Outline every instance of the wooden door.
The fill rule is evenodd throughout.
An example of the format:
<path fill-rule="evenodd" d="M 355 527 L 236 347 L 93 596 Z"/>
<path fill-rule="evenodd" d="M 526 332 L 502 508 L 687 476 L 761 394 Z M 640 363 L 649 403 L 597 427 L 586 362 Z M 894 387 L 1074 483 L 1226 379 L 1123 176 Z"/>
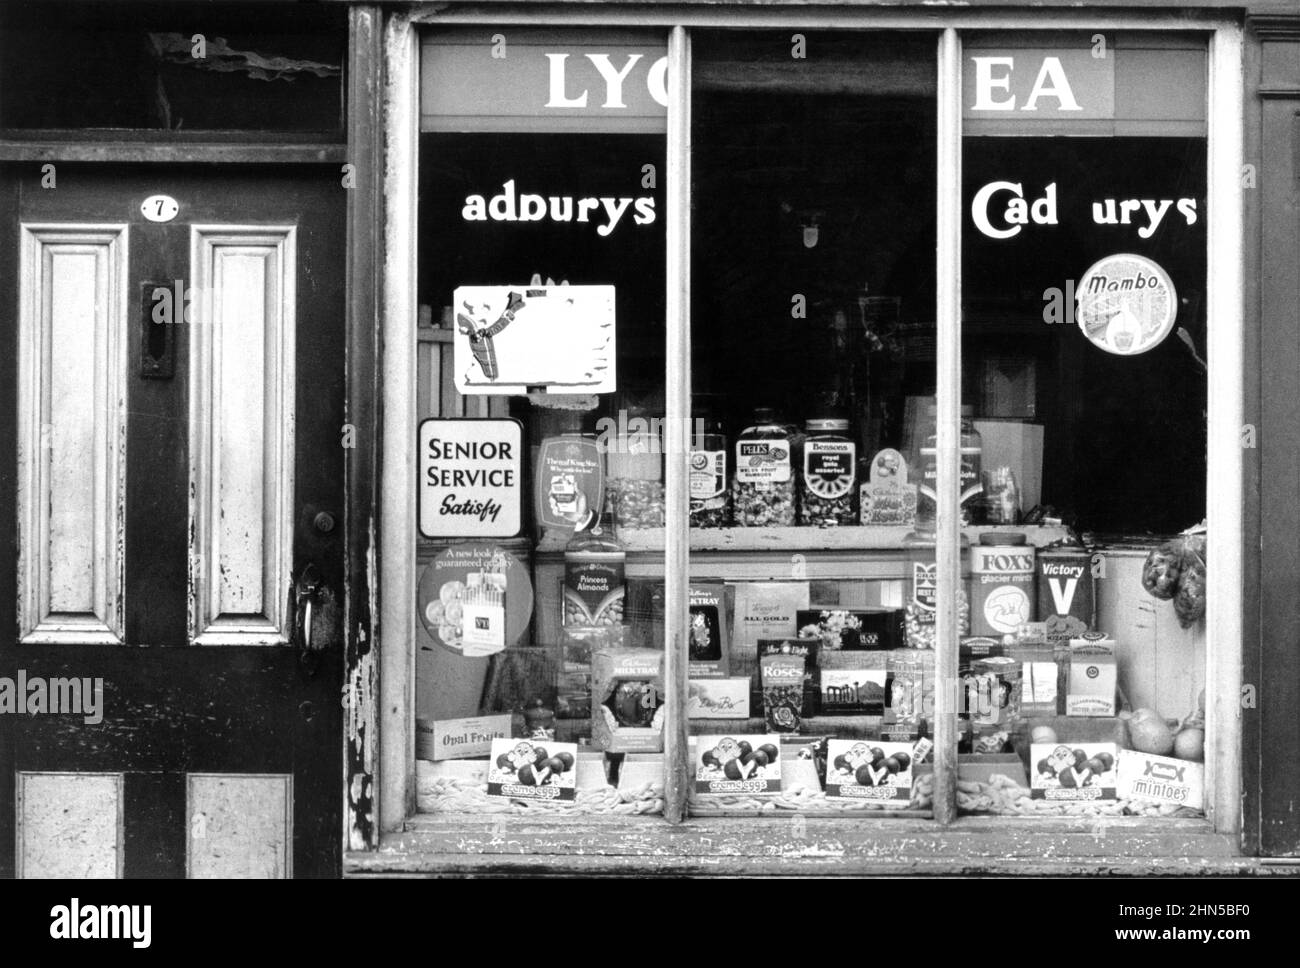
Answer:
<path fill-rule="evenodd" d="M 324 876 L 338 874 L 341 854 L 341 605 L 343 592 L 344 198 L 335 171 L 311 167 L 22 165 L 6 169 L 0 187 L 0 533 L 0 685 L 24 706 L 0 717 L 0 876 Z M 161 194 L 179 204 L 170 221 L 147 220 L 141 202 Z M 321 591 L 298 596 L 299 578 Z M 150 215 L 165 215 L 167 202 L 153 202 Z"/>

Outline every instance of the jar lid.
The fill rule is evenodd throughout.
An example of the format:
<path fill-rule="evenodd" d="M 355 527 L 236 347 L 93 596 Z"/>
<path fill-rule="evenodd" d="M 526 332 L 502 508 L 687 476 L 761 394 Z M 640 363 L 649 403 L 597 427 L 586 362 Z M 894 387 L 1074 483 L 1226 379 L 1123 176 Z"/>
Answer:
<path fill-rule="evenodd" d="M 847 432 L 849 428 L 849 419 L 841 417 L 821 417 L 819 418 L 809 418 L 805 423 L 806 429 L 810 432 L 817 432 L 836 431 Z"/>
<path fill-rule="evenodd" d="M 1020 532 L 986 532 L 980 534 L 979 541 L 982 546 L 1022 546 L 1027 544 L 1027 536 Z"/>
<path fill-rule="evenodd" d="M 753 412 L 753 418 L 756 424 L 770 424 L 777 423 L 777 417 L 776 410 L 771 407 L 756 407 Z"/>

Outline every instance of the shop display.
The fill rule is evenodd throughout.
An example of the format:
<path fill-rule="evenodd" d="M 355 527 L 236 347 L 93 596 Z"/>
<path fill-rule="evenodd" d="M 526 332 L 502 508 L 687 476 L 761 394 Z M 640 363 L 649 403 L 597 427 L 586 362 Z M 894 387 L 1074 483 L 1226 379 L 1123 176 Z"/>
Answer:
<path fill-rule="evenodd" d="M 730 673 L 737 676 L 744 675 L 751 677 L 757 689 L 758 680 L 759 641 L 766 638 L 794 638 L 798 632 L 798 614 L 809 607 L 810 587 L 807 581 L 771 581 L 767 582 L 738 582 L 731 585 L 734 590 L 734 619 L 730 655 Z"/>
<path fill-rule="evenodd" d="M 557 715 L 560 719 L 587 720 L 591 717 L 592 683 L 591 679 L 592 655 L 595 651 L 622 648 L 624 643 L 624 627 L 620 625 L 608 626 L 574 626 L 562 628 L 556 687 Z"/>
<path fill-rule="evenodd" d="M 432 761 L 473 758 L 487 756 L 495 739 L 511 737 L 511 717 L 507 715 L 495 715 L 451 720 L 433 721 L 418 719 L 416 733 L 417 758 Z"/>
<path fill-rule="evenodd" d="M 1073 716 L 1111 717 L 1116 713 L 1117 668 L 1114 641 L 1102 633 L 1088 633 L 1070 642 L 1069 669 L 1065 707 L 1066 715 Z"/>
<path fill-rule="evenodd" d="M 1159 599 L 1173 600 L 1175 612 L 1182 628 L 1189 628 L 1204 617 L 1206 598 L 1206 556 L 1207 540 L 1202 528 L 1193 530 L 1164 543 L 1149 553 L 1142 574 L 1142 583 L 1147 592 Z"/>
<path fill-rule="evenodd" d="M 605 497 L 604 464 L 597 439 L 589 435 L 570 433 L 547 438 L 542 441 L 535 463 L 534 503 L 536 520 L 542 529 L 573 532 L 588 528 L 602 511 Z"/>
<path fill-rule="evenodd" d="M 1051 637 L 1047 630 L 1047 623 L 1024 623 L 1005 647 L 1005 653 L 1020 663 L 1022 688 L 1022 714 L 1029 717 L 1064 715 L 1065 678 L 1069 667 L 1069 636 L 1062 640 Z M 1081 635 L 1085 629 L 1074 634 Z"/>
<path fill-rule="evenodd" d="M 917 502 L 917 485 L 909 480 L 909 468 L 902 454 L 890 447 L 878 452 L 870 462 L 866 480 L 860 488 L 860 520 L 863 525 L 914 525 L 916 520 Z"/>
<path fill-rule="evenodd" d="M 977 511 L 983 486 L 982 471 L 983 440 L 973 423 L 974 407 L 964 404 L 961 408 L 959 487 L 959 502 L 963 524 L 972 524 Z M 936 513 L 937 457 L 937 433 L 932 429 L 920 450 L 922 471 L 919 482 L 917 528 L 933 528 Z M 935 428 L 937 408 L 931 403 L 927 409 L 928 427 Z"/>
<path fill-rule="evenodd" d="M 782 638 L 774 639 L 762 638 L 758 643 L 760 670 L 759 685 L 763 687 L 758 705 L 765 708 L 767 703 L 767 682 L 760 677 L 763 660 L 770 656 L 799 656 L 802 675 L 800 684 L 802 708 L 794 711 L 799 715 L 817 713 L 817 701 L 814 684 L 814 674 L 819 662 L 820 644 L 818 640 L 809 638 Z"/>
<path fill-rule="evenodd" d="M 1079 328 L 1095 346 L 1114 354 L 1131 356 L 1143 353 L 1160 344 L 1172 330 L 1178 311 L 1178 299 L 1172 280 L 1162 267 L 1146 257 L 1127 252 L 1105 257 L 1088 268 L 1079 281 L 1077 316 Z"/>
<path fill-rule="evenodd" d="M 736 465 L 733 482 L 733 512 L 735 525 L 745 527 L 790 526 L 797 524 L 795 478 L 794 469 L 798 455 L 794 453 L 796 439 L 789 427 L 780 422 L 771 408 L 757 408 L 754 412 L 754 423 L 740 434 L 735 445 Z"/>
<path fill-rule="evenodd" d="M 506 644 L 504 591 L 495 585 L 484 583 L 485 576 L 480 574 L 470 576 L 474 581 L 465 588 L 460 606 L 462 611 L 462 634 L 461 641 L 465 656 L 489 655 L 503 650 Z"/>
<path fill-rule="evenodd" d="M 807 420 L 800 479 L 800 521 L 803 525 L 825 527 L 855 524 L 857 519 L 854 504 L 857 467 L 857 447 L 847 436 L 850 421 L 836 417 L 821 417 Z"/>
<path fill-rule="evenodd" d="M 979 543 L 971 547 L 972 631 L 977 635 L 1002 635 L 1014 632 L 1023 624 L 1034 620 L 1035 595 L 1035 548 L 1027 543 L 1025 535 L 1011 532 L 994 532 L 979 535 Z"/>
<path fill-rule="evenodd" d="M 719 528 L 729 526 L 731 515 L 731 494 L 728 485 L 728 470 L 729 466 L 727 440 L 716 420 L 705 413 L 697 417 L 701 431 L 693 437 L 689 457 L 689 514 L 691 527 Z"/>
<path fill-rule="evenodd" d="M 732 720 L 749 718 L 751 714 L 751 680 L 747 677 L 691 679 L 688 682 L 687 715 L 689 719 L 721 719 Z"/>
<path fill-rule="evenodd" d="M 663 747 L 663 668 L 664 656 L 662 651 L 637 649 L 600 649 L 592 653 L 592 699 L 591 742 L 594 747 L 609 752 L 661 752 Z"/>
<path fill-rule="evenodd" d="M 696 769 L 695 792 L 701 794 L 745 793 L 750 794 L 775 793 L 781 790 L 780 736 L 775 734 L 767 735 L 748 735 L 698 736 L 694 738 L 696 746 Z"/>
<path fill-rule="evenodd" d="M 800 609 L 796 615 L 799 638 L 818 638 L 824 651 L 898 648 L 904 644 L 903 610 L 890 608 L 844 609 L 832 608 L 828 609 Z"/>
<path fill-rule="evenodd" d="M 911 799 L 913 749 L 911 744 L 841 740 L 831 740 L 828 745 L 829 763 L 826 776 L 826 793 L 828 797 L 841 797 L 872 800 L 907 801 Z"/>
<path fill-rule="evenodd" d="M 982 501 L 983 523 L 989 524 L 1014 525 L 1018 523 L 1021 509 L 1021 493 L 1013 468 L 1006 466 L 1001 466 L 984 471 Z"/>
<path fill-rule="evenodd" d="M 517 740 L 500 738 L 493 740 L 489 756 L 490 765 L 487 780 L 487 795 L 512 799 L 573 801 L 576 797 L 576 766 L 578 751 L 576 744 L 558 743 L 544 744 L 530 740 Z"/>
<path fill-rule="evenodd" d="M 566 546 L 564 563 L 563 622 L 564 626 L 621 625 L 624 613 L 626 555 L 622 546 L 609 532 L 607 519 L 600 519 L 593 530 L 576 532 Z"/>
<path fill-rule="evenodd" d="M 453 294 L 457 325 L 454 333 L 455 383 L 461 394 L 524 394 L 533 386 L 555 391 L 609 393 L 616 389 L 615 287 L 611 285 L 564 285 L 554 286 L 459 286 Z M 514 205 L 514 180 L 506 182 L 504 194 L 491 198 L 493 208 L 499 200 Z M 480 210 L 486 204 L 481 196 L 476 196 Z"/>
<path fill-rule="evenodd" d="M 1127 720 L 1129 742 L 1135 751 L 1167 757 L 1175 751 L 1175 736 L 1168 723 L 1158 712 L 1145 708 L 1134 710 Z"/>
<path fill-rule="evenodd" d="M 1172 805 L 1178 807 L 1199 807 L 1204 798 L 1204 768 L 1200 763 L 1190 762 L 1184 757 L 1173 758 L 1130 750 L 1121 750 L 1118 756 L 1117 794 L 1122 798 Z"/>
<path fill-rule="evenodd" d="M 1035 744 L 1030 747 L 1030 760 L 1034 764 L 1031 782 L 1031 796 L 1035 799 L 1058 800 L 1117 800 L 1116 773 L 1119 751 L 1114 743 L 1081 743 L 1073 746 L 1065 744 L 1055 745 Z"/>
<path fill-rule="evenodd" d="M 531 619 L 533 595 L 528 569 L 509 552 L 496 545 L 465 542 L 452 545 L 438 554 L 422 572 L 417 589 L 420 622 L 433 640 L 455 654 L 473 657 L 493 655 L 514 644 L 523 636 Z"/>
<path fill-rule="evenodd" d="M 904 537 L 904 630 L 907 647 L 915 649 L 934 649 L 936 634 L 937 568 L 935 557 L 936 540 L 934 532 L 917 529 Z M 970 605 L 964 587 L 968 580 L 968 542 L 964 534 L 960 538 L 962 572 L 961 584 L 956 593 L 958 612 L 958 636 L 966 636 L 970 630 Z"/>
<path fill-rule="evenodd" d="M 608 421 L 614 426 L 601 435 L 600 442 L 606 458 L 605 481 L 607 506 L 618 529 L 660 528 L 664 525 L 663 445 L 657 421 L 648 417 L 644 408 L 631 408 L 617 421 Z"/>
<path fill-rule="evenodd" d="M 790 733 L 798 730 L 803 713 L 805 667 L 806 655 L 774 652 L 760 658 L 760 668 L 765 725 L 768 730 L 779 733 Z"/>
<path fill-rule="evenodd" d="M 544 701 L 538 697 L 524 710 L 525 730 L 528 738 L 535 741 L 554 741 L 556 737 L 556 716 L 554 711 L 544 705 Z"/>
<path fill-rule="evenodd" d="M 931 660 L 927 674 L 926 653 L 902 649 L 889 653 L 887 663 L 886 702 L 880 735 L 883 740 L 915 742 L 920 739 L 928 705 L 933 703 L 933 664 Z M 925 688 L 927 677 L 930 681 L 930 689 Z"/>
<path fill-rule="evenodd" d="M 688 633 L 688 674 L 694 677 L 725 677 L 728 673 L 728 652 L 730 641 L 727 615 L 731 610 L 732 588 L 721 583 L 708 585 L 691 585 L 689 589 L 689 605 L 690 627 Z"/>
<path fill-rule="evenodd" d="M 863 652 L 853 655 L 846 655 L 842 658 L 853 665 L 849 668 L 837 667 L 833 668 L 823 667 L 820 671 L 820 709 L 824 715 L 858 715 L 883 717 L 886 699 L 887 668 L 885 655 L 879 653 Z"/>

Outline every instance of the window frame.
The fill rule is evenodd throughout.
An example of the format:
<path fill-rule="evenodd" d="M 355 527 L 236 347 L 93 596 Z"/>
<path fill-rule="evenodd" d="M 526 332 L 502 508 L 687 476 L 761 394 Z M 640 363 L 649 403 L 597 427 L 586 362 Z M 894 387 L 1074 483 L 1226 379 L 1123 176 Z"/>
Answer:
<path fill-rule="evenodd" d="M 384 847 L 388 860 L 350 853 L 351 869 L 444 869 L 426 854 L 448 844 L 435 817 L 415 821 L 414 681 L 416 508 L 408 464 L 408 442 L 415 438 L 416 265 L 420 31 L 425 26 L 631 27 L 664 29 L 669 35 L 667 179 L 667 297 L 666 628 L 685 628 L 690 531 L 686 509 L 686 426 L 690 405 L 690 28 L 900 30 L 938 32 L 937 306 L 939 579 L 942 588 L 958 587 L 960 568 L 956 486 L 960 389 L 962 32 L 967 30 L 1044 31 L 1164 31 L 1209 37 L 1207 127 L 1207 294 L 1209 391 L 1207 520 L 1214 577 L 1207 590 L 1207 821 L 1128 820 L 1107 826 L 1145 833 L 1148 854 L 1172 853 L 1192 833 L 1216 833 L 1234 845 L 1241 830 L 1241 695 L 1244 615 L 1243 560 L 1244 269 L 1243 206 L 1240 187 L 1244 131 L 1243 28 L 1221 13 L 1168 11 L 1091 15 L 1073 10 L 926 12 L 874 7 L 807 10 L 666 7 L 649 10 L 434 6 L 385 16 L 382 46 L 384 155 L 376 181 L 383 213 L 379 334 L 383 357 L 377 393 L 383 418 L 378 496 L 378 647 L 362 660 L 361 680 L 369 683 L 374 704 L 364 709 L 365 732 L 362 758 L 376 804 L 368 843 L 352 817 L 349 849 Z M 833 830 L 868 829 L 885 838 L 924 831 L 1025 832 L 1047 839 L 1054 829 L 1041 819 L 957 817 L 956 716 L 937 715 L 934 820 L 808 820 Z M 665 687 L 670 727 L 665 733 L 666 807 L 663 820 L 601 824 L 613 856 L 647 833 L 648 824 L 675 825 L 686 820 L 686 662 L 680 634 L 669 642 Z M 957 596 L 947 594 L 938 615 L 937 676 L 956 679 Z M 690 827 L 722 833 L 757 818 L 693 819 Z M 956 702 L 949 690 L 937 690 L 937 713 Z M 413 840 L 389 836 L 414 829 L 424 832 Z M 465 818 L 446 822 L 463 836 Z"/>

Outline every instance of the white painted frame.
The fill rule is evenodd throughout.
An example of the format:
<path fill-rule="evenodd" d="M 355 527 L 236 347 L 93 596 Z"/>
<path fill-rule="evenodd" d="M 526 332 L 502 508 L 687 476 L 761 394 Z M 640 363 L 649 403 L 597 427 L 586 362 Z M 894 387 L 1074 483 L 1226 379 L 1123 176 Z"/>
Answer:
<path fill-rule="evenodd" d="M 965 30 L 1082 31 L 1154 30 L 1210 34 L 1208 128 L 1208 267 L 1207 271 L 1209 419 L 1207 510 L 1213 578 L 1207 593 L 1208 812 L 1217 832 L 1240 833 L 1242 633 L 1244 608 L 1242 526 L 1244 457 L 1239 438 L 1244 408 L 1244 248 L 1240 177 L 1243 149 L 1243 39 L 1241 26 L 1220 14 L 1181 10 L 1126 13 L 1034 9 L 1022 11 L 861 7 L 802 9 L 739 8 L 569 9 L 460 9 L 453 5 L 432 5 L 392 16 L 386 27 L 385 279 L 382 320 L 384 444 L 381 471 L 380 753 L 376 783 L 381 833 L 400 830 L 414 802 L 414 718 L 415 512 L 408 441 L 414 439 L 417 299 L 415 289 L 416 187 L 414 182 L 418 140 L 418 25 L 565 26 L 943 30 L 940 46 L 940 117 L 944 130 L 961 132 L 960 32 Z M 939 360 L 939 467 L 956 467 L 960 360 L 958 343 Z M 940 225 L 960 225 L 960 139 L 939 160 L 950 181 L 936 186 Z M 953 588 L 960 573 L 954 506 L 939 509 L 939 580 Z M 939 669 L 956 671 L 955 603 L 950 599 L 940 611 Z M 940 274 L 938 325 L 949 334 L 960 303 L 960 279 Z M 936 796 L 936 820 L 956 823 L 954 771 L 941 760 L 943 805 Z M 960 239 L 941 244 L 937 264 L 960 270 Z M 681 92 L 669 103 L 670 114 L 688 109 Z M 690 346 L 688 332 L 669 334 L 670 344 Z M 684 594 L 685 574 L 668 579 Z M 674 326 L 686 325 L 686 315 L 673 313 Z"/>
<path fill-rule="evenodd" d="M 124 635 L 123 620 L 128 334 L 128 226 L 124 224 L 24 224 L 20 226 L 17 419 L 18 449 L 18 515 L 19 637 L 24 644 L 121 644 Z M 85 377 L 93 383 L 94 450 L 88 470 L 94 475 L 91 511 L 94 521 L 89 567 L 93 585 L 91 609 L 85 612 L 52 612 L 52 566 L 63 552 L 52 547 L 51 496 L 54 480 L 50 464 L 53 367 L 57 353 L 48 324 L 55 309 L 51 260 L 58 255 L 96 257 L 94 291 L 104 298 L 95 308 L 89 353 L 94 371 Z"/>
<path fill-rule="evenodd" d="M 296 226 L 196 224 L 191 227 L 192 321 L 190 325 L 189 466 L 190 493 L 189 516 L 189 638 L 196 645 L 284 646 L 290 639 L 290 595 L 294 522 L 296 266 Z M 230 510 L 221 505 L 222 460 L 221 435 L 234 429 L 221 425 L 223 392 L 239 392 L 238 375 L 222 372 L 224 330 L 215 322 L 224 310 L 218 303 L 222 283 L 220 262 L 223 249 L 272 259 L 266 279 L 266 329 L 263 336 L 265 372 L 247 375 L 248 389 L 265 394 L 260 428 L 262 451 L 260 562 L 260 611 L 225 615 L 221 602 L 222 518 Z"/>

